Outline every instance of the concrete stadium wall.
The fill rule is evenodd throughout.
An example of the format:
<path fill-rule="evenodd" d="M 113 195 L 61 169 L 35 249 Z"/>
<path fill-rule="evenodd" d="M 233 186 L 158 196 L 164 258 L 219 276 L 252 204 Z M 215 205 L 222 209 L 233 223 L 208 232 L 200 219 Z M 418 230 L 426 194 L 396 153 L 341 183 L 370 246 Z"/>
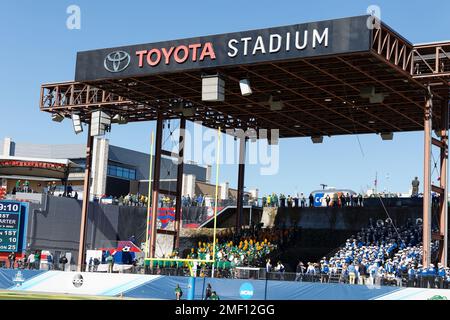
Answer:
<path fill-rule="evenodd" d="M 292 255 L 296 257 L 302 256 L 306 258 L 324 254 L 338 246 L 348 237 L 367 225 L 370 218 L 374 221 L 381 219 L 385 220 L 387 216 L 382 207 L 365 207 L 358 208 L 279 208 L 273 221 L 275 226 L 282 227 L 296 226 L 301 228 L 301 236 L 296 248 L 304 251 Z M 72 252 L 73 257 L 77 257 L 82 202 L 74 199 L 59 197 L 48 197 L 47 202 L 41 205 L 30 204 L 27 241 L 30 250 L 47 249 L 53 252 Z M 97 203 L 89 203 L 89 211 L 87 233 L 87 249 L 114 246 L 115 241 L 126 240 L 134 234 L 138 243 L 144 241 L 146 212 L 147 208 L 109 205 L 101 205 Z M 389 214 L 397 225 L 405 223 L 408 218 L 415 219 L 421 216 L 422 212 L 421 207 L 388 207 Z M 233 227 L 235 220 L 235 210 L 231 210 L 218 217 L 218 227 Z M 192 207 L 183 209 L 183 218 L 188 220 L 205 215 L 204 208 Z M 194 243 L 186 238 L 182 243 L 180 250 L 188 248 Z M 258 222 L 261 218 L 261 211 L 253 210 L 254 221 Z M 244 210 L 244 223 L 248 223 L 249 210 Z"/>
<path fill-rule="evenodd" d="M 275 220 L 275 226 L 282 228 L 296 226 L 305 229 L 349 230 L 358 231 L 362 228 L 367 226 L 370 218 L 375 222 L 379 219 L 386 220 L 388 216 L 382 206 L 377 207 L 356 207 L 334 208 L 278 208 Z M 404 225 L 409 218 L 414 220 L 422 216 L 422 207 L 388 207 L 387 210 L 395 225 Z"/>

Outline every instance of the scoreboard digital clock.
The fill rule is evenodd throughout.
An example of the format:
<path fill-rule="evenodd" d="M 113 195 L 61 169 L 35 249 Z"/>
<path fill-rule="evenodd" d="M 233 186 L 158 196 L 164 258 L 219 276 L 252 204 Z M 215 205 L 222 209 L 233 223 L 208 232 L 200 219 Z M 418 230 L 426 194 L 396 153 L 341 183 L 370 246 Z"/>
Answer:
<path fill-rule="evenodd" d="M 12 202 L 2 202 L 4 201 L 0 202 L 0 212 L 20 212 L 20 203 Z"/>
<path fill-rule="evenodd" d="M 0 252 L 17 252 L 21 251 L 25 248 L 27 216 L 28 212 L 28 203 L 9 201 L 0 201 Z"/>

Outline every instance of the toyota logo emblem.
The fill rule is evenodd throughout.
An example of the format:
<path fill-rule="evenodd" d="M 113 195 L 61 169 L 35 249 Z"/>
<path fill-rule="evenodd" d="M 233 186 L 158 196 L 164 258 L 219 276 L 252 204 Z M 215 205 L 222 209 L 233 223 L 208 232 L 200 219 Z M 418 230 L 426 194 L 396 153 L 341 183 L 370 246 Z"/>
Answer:
<path fill-rule="evenodd" d="M 114 51 L 116 52 L 112 52 L 107 55 L 104 61 L 104 66 L 107 71 L 114 73 L 120 72 L 124 70 L 129 66 L 131 59 L 130 55 L 127 52 L 123 51 Z"/>

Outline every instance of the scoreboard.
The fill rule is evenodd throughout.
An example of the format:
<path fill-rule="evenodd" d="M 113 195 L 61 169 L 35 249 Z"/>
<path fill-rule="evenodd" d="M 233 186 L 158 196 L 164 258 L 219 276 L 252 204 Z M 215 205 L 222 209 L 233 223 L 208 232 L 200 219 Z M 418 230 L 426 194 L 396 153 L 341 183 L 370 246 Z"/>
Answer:
<path fill-rule="evenodd" d="M 25 248 L 26 234 L 26 229 L 28 204 L 14 201 L 0 201 L 0 252 L 18 252 Z"/>

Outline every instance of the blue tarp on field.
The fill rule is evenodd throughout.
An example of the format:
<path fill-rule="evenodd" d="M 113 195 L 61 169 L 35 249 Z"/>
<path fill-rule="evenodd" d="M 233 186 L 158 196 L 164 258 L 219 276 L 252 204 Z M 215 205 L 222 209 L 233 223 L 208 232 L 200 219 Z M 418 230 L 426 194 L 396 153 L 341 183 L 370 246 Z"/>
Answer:
<path fill-rule="evenodd" d="M 207 283 L 211 284 L 212 290 L 217 292 L 221 300 L 329 300 L 370 300 L 402 289 L 397 287 L 355 285 L 310 283 L 304 282 L 282 281 L 251 280 L 231 279 L 203 278 L 196 278 L 195 287 L 195 299 L 204 299 L 204 294 Z M 147 283 L 124 293 L 124 296 L 140 298 L 167 299 L 175 299 L 174 289 L 178 283 L 183 291 L 183 299 L 187 299 L 188 289 L 188 278 L 184 277 L 170 277 L 164 276 L 153 281 Z"/>
<path fill-rule="evenodd" d="M 216 291 L 221 300 L 334 300 L 370 300 L 403 289 L 398 287 L 353 285 L 339 284 L 328 284 L 301 282 L 288 281 L 229 279 L 217 278 L 195 278 L 195 299 L 198 300 L 204 299 L 204 295 L 207 284 L 211 285 L 213 291 Z M 187 299 L 189 290 L 188 285 L 189 277 L 163 276 L 159 277 L 148 281 L 129 290 L 122 293 L 124 297 L 137 298 L 166 299 L 172 300 L 175 299 L 175 288 L 178 283 L 183 292 L 183 300 Z M 0 269 L 0 289 L 7 289 L 15 286 L 14 280 L 19 270 L 15 269 Z M 29 280 L 45 272 L 50 272 L 45 270 L 20 270 L 24 279 Z M 114 274 L 114 276 L 120 276 L 120 274 Z"/>

